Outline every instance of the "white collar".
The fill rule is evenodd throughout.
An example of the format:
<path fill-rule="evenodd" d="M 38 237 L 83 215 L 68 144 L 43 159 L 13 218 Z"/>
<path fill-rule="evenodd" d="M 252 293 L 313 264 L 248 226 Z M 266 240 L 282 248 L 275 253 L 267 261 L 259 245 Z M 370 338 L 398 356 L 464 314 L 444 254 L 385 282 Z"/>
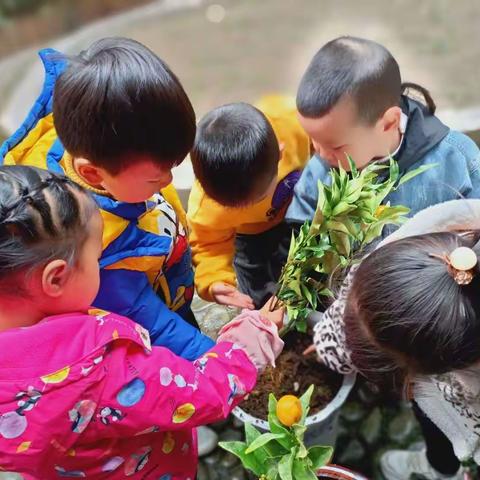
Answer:
<path fill-rule="evenodd" d="M 389 157 L 394 157 L 397 155 L 401 148 L 404 140 L 404 137 L 408 121 L 408 117 L 405 113 L 401 112 L 401 116 L 400 121 L 399 130 L 401 134 L 401 138 L 398 146 L 395 151 L 390 154 L 382 159 L 378 160 L 378 162 L 383 162 L 387 161 L 391 158 Z"/>

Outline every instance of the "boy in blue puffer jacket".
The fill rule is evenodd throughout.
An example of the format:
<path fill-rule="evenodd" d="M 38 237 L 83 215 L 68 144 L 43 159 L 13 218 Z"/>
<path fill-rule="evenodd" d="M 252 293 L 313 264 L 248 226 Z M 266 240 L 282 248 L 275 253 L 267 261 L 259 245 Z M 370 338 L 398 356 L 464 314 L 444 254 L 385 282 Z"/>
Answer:
<path fill-rule="evenodd" d="M 166 347 L 190 361 L 200 357 L 214 345 L 211 339 L 201 334 L 190 307 L 194 289 L 191 255 L 186 228 L 186 216 L 173 186 L 171 169 L 183 161 L 193 145 L 196 129 L 195 113 L 182 85 L 167 65 L 144 45 L 126 38 L 106 38 L 96 42 L 78 56 L 66 57 L 50 49 L 40 52 L 46 75 L 43 89 L 23 124 L 0 148 L 0 165 L 24 164 L 66 175 L 92 193 L 100 209 L 104 221 L 103 250 L 100 260 L 101 278 L 100 292 L 94 303 L 95 307 L 129 317 L 146 328 L 150 334 L 152 344 Z"/>

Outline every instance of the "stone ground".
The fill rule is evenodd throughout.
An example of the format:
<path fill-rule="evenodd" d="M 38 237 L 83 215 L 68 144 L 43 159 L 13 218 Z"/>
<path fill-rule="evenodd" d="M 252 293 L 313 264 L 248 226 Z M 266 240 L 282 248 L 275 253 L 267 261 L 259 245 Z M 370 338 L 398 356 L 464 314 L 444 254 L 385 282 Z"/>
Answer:
<path fill-rule="evenodd" d="M 313 53 L 327 40 L 343 34 L 366 36 L 385 44 L 398 60 L 405 80 L 418 82 L 429 88 L 442 111 L 453 109 L 473 107 L 480 103 L 480 69 L 480 11 L 477 0 L 365 0 L 361 2 L 357 0 L 158 0 L 131 12 L 96 22 L 59 40 L 46 42 L 37 46 L 54 46 L 71 53 L 83 48 L 97 38 L 110 35 L 130 36 L 146 44 L 168 62 L 181 79 L 194 104 L 199 115 L 219 104 L 231 101 L 254 101 L 262 94 L 274 91 L 294 93 L 300 77 Z M 40 85 L 39 70 L 30 68 L 35 61 L 35 47 L 23 56 L 18 70 L 0 62 L 1 69 L 7 78 L 7 90 L 1 91 L 4 78 L 0 79 L 0 110 L 3 122 L 10 130 L 26 112 Z M 10 95 L 13 86 L 19 95 Z"/>

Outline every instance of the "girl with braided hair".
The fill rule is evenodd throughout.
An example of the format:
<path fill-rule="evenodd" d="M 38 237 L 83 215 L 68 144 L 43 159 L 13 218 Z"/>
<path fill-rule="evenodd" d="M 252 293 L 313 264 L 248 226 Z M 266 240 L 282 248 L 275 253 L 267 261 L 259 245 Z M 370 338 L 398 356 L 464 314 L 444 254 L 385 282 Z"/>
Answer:
<path fill-rule="evenodd" d="M 77 183 L 44 170 L 23 166 L 7 166 L 0 169 L 0 469 L 17 473 L 17 478 L 43 480 L 65 477 L 100 479 L 125 478 L 141 471 L 142 478 L 194 479 L 197 455 L 195 427 L 225 418 L 254 386 L 257 374 L 280 353 L 283 344 L 273 322 L 280 323 L 284 311 L 270 313 L 268 307 L 261 311 L 245 312 L 223 329 L 215 346 L 197 361 L 191 362 L 163 347 L 151 346 L 148 331 L 125 317 L 90 307 L 99 289 L 99 259 L 102 252 L 102 219 L 94 200 Z"/>

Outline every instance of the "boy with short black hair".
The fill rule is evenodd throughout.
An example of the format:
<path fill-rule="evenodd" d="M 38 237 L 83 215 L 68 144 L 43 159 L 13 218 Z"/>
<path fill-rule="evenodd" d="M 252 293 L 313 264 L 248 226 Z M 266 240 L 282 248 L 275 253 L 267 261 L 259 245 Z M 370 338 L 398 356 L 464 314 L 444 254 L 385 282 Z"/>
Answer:
<path fill-rule="evenodd" d="M 435 105 L 427 90 L 415 84 L 401 82 L 400 69 L 395 59 L 386 48 L 370 40 L 352 37 L 340 37 L 328 43 L 317 52 L 303 76 L 297 94 L 297 105 L 300 122 L 310 137 L 316 154 L 309 162 L 295 188 L 294 197 L 286 215 L 286 220 L 297 224 L 312 219 L 317 203 L 319 181 L 330 183 L 329 169 L 341 165 L 348 169 L 346 154 L 350 155 L 359 169 L 374 161 L 381 161 L 391 155 L 397 160 L 402 174 L 420 166 L 434 163 L 438 165 L 403 185 L 386 198 L 393 204 L 409 206 L 411 215 L 431 205 L 459 197 L 476 198 L 480 196 L 480 151 L 473 141 L 462 133 L 450 130 L 435 115 Z M 406 95 L 407 91 L 415 91 L 423 97 L 423 102 Z M 386 228 L 383 234 L 387 235 L 392 229 Z"/>
<path fill-rule="evenodd" d="M 65 174 L 91 192 L 100 207 L 104 222 L 103 251 L 100 261 L 101 271 L 100 291 L 94 306 L 130 317 L 148 329 L 153 344 L 164 346 L 187 359 L 194 360 L 211 348 L 213 342 L 199 331 L 190 308 L 194 288 L 191 255 L 187 239 L 185 214 L 171 182 L 171 169 L 182 161 L 192 147 L 196 129 L 195 112 L 182 86 L 166 64 L 145 46 L 133 40 L 122 38 L 106 38 L 96 42 L 78 56 L 68 58 L 50 49 L 39 53 L 45 65 L 46 78 L 43 90 L 24 123 L 0 148 L 0 159 L 2 164 L 27 164 Z"/>
<path fill-rule="evenodd" d="M 262 305 L 271 294 L 271 287 L 275 284 L 280 272 L 271 268 L 276 263 L 273 252 L 285 234 L 285 228 L 281 223 L 295 184 L 310 154 L 309 140 L 298 123 L 294 105 L 285 97 L 269 96 L 259 103 L 258 108 L 245 103 L 235 103 L 219 107 L 208 113 L 199 123 L 194 147 L 191 153 L 193 167 L 197 178 L 189 200 L 188 217 L 191 233 L 190 237 L 195 268 L 195 281 L 199 295 L 206 300 L 246 308 Z"/>

